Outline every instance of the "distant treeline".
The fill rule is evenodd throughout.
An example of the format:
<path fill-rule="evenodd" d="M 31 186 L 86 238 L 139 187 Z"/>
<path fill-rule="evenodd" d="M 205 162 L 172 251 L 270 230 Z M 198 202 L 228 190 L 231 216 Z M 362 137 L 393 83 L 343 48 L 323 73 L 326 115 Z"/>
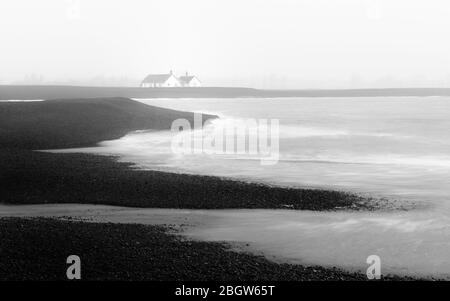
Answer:
<path fill-rule="evenodd" d="M 362 97 L 393 96 L 450 96 L 450 88 L 400 88 L 378 89 L 345 89 L 323 90 L 263 90 L 248 88 L 214 87 L 190 88 L 149 88 L 127 87 L 92 87 L 70 86 L 22 86 L 0 85 L 0 100 L 54 99 L 72 98 L 114 97 L 141 98 L 204 98 L 208 97 L 221 98 L 246 97 Z"/>

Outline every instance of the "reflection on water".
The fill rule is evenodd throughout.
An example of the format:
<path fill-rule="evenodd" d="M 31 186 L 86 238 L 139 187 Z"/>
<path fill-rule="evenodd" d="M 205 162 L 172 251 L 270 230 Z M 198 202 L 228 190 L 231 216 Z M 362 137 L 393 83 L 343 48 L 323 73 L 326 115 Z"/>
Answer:
<path fill-rule="evenodd" d="M 262 166 L 259 160 L 237 155 L 171 154 L 170 147 L 172 133 L 147 131 L 130 134 L 118 140 L 104 142 L 98 147 L 85 150 L 91 152 L 120 154 L 123 160 L 137 163 L 140 167 L 248 179 L 286 185 L 329 187 L 400 199 L 428 202 L 432 205 L 430 209 L 399 214 L 387 213 L 296 213 L 290 218 L 277 218 L 277 211 L 260 215 L 256 213 L 236 221 L 230 215 L 225 226 L 212 227 L 197 235 L 207 239 L 244 240 L 254 241 L 260 248 L 284 257 L 316 263 L 355 266 L 355 259 L 373 254 L 380 255 L 390 269 L 450 274 L 450 257 L 447 253 L 450 230 L 448 226 L 450 185 L 450 97 L 411 98 L 353 98 L 245 99 L 164 99 L 140 100 L 145 103 L 180 110 L 213 113 L 223 117 L 250 118 L 276 118 L 280 120 L 280 162 L 273 166 Z"/>

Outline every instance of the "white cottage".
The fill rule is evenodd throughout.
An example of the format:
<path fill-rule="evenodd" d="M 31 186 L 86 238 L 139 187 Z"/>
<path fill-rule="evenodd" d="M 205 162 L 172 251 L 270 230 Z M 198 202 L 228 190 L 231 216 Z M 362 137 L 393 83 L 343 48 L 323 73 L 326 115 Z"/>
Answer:
<path fill-rule="evenodd" d="M 202 84 L 199 79 L 195 76 L 190 75 L 186 72 L 185 76 L 175 77 L 171 70 L 169 74 L 151 74 L 146 77 L 141 83 L 141 87 L 145 88 L 166 87 L 201 87 Z"/>
<path fill-rule="evenodd" d="M 149 75 L 142 81 L 141 86 L 146 88 L 149 87 L 180 87 L 180 82 L 173 74 L 171 70 L 169 74 L 151 74 Z"/>

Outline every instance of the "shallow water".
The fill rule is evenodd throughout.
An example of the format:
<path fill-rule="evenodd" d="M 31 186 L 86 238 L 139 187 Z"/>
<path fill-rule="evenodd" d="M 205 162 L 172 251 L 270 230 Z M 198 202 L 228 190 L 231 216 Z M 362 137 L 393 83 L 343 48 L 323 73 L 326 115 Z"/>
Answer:
<path fill-rule="evenodd" d="M 310 263 L 348 267 L 359 267 L 370 254 L 380 255 L 384 268 L 390 271 L 439 275 L 450 274 L 450 255 L 448 251 L 450 234 L 450 182 L 450 97 L 418 97 L 384 98 L 310 98 L 266 99 L 165 99 L 140 100 L 148 104 L 180 110 L 213 113 L 222 117 L 211 126 L 219 126 L 224 117 L 243 118 L 278 118 L 280 123 L 280 162 L 272 166 L 263 166 L 258 159 L 243 155 L 172 154 L 170 147 L 173 132 L 138 131 L 118 140 L 104 142 L 95 148 L 76 150 L 121 155 L 123 160 L 134 162 L 141 167 L 146 168 L 241 178 L 283 185 L 325 187 L 359 192 L 375 196 L 422 202 L 431 205 L 425 209 L 396 213 L 333 213 L 264 211 L 264 215 L 254 211 L 245 214 L 229 215 L 220 219 L 224 223 L 192 234 L 203 239 L 253 241 L 255 246 L 269 254 Z"/>

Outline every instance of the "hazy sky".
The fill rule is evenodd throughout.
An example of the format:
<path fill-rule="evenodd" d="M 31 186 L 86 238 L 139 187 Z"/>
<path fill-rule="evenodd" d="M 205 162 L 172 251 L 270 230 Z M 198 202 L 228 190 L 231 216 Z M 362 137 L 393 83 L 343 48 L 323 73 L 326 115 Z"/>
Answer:
<path fill-rule="evenodd" d="M 0 84 L 20 80 L 32 74 L 43 77 L 44 81 L 75 82 L 114 77 L 120 82 L 139 80 L 149 73 L 163 73 L 173 69 L 175 73 L 193 72 L 206 84 L 239 85 L 272 88 L 284 87 L 288 88 L 435 85 L 450 86 L 450 2 L 445 0 L 129 0 L 0 0 Z"/>

